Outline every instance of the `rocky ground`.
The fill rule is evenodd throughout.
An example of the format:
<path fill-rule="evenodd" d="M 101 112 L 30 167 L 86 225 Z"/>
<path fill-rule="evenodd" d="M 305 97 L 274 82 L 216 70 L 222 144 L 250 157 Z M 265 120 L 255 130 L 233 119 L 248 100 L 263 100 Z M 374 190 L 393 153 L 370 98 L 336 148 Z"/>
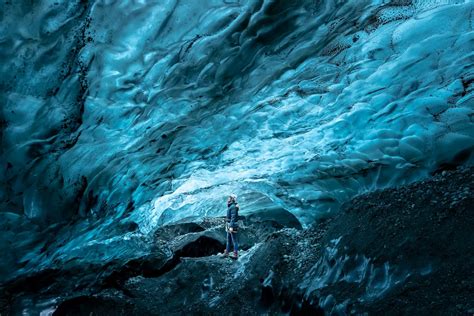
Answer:
<path fill-rule="evenodd" d="M 401 187 L 360 195 L 345 205 L 337 216 L 327 219 L 308 229 L 303 229 L 292 215 L 282 210 L 245 217 L 241 223 L 240 242 L 243 249 L 238 261 L 218 255 L 224 249 L 225 237 L 222 218 L 208 218 L 198 222 L 181 222 L 159 228 L 154 239 L 156 251 L 145 257 L 131 260 L 125 264 L 108 263 L 102 266 L 80 266 L 59 270 L 49 270 L 4 284 L 0 296 L 0 310 L 2 315 L 21 314 L 27 307 L 36 311 L 54 311 L 54 315 L 129 315 L 232 314 L 279 314 L 302 315 L 344 314 L 393 315 L 474 315 L 474 233 L 474 167 L 441 172 L 427 180 Z"/>

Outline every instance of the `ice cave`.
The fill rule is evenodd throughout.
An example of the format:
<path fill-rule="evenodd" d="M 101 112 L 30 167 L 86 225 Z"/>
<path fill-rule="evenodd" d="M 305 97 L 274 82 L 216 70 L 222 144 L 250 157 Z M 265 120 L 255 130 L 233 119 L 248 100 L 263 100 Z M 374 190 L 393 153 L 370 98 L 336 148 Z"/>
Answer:
<path fill-rule="evenodd" d="M 0 315 L 474 315 L 474 0 L 5 0 L 0 2 L 0 251 Z M 239 249 L 228 255 L 227 249 L 238 244 Z"/>

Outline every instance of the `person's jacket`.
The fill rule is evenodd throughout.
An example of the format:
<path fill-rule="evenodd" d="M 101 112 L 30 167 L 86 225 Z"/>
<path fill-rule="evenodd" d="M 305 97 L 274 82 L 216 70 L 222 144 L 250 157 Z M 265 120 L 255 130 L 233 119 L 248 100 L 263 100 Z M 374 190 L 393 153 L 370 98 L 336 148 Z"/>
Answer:
<path fill-rule="evenodd" d="M 237 225 L 239 207 L 237 203 L 233 202 L 232 202 L 228 204 L 227 215 L 227 222 L 229 223 L 229 227 L 236 228 L 234 229 L 238 228 L 238 223 Z"/>

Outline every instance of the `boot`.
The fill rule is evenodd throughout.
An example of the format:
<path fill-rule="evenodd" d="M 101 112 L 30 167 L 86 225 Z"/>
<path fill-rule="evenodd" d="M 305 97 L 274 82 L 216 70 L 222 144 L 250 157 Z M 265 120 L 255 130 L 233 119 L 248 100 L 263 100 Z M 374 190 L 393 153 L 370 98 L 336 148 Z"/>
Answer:
<path fill-rule="evenodd" d="M 229 255 L 228 251 L 226 249 L 221 255 L 224 257 L 228 257 Z"/>
<path fill-rule="evenodd" d="M 238 253 L 239 252 L 235 251 L 234 250 L 232 258 L 234 259 L 238 259 Z"/>

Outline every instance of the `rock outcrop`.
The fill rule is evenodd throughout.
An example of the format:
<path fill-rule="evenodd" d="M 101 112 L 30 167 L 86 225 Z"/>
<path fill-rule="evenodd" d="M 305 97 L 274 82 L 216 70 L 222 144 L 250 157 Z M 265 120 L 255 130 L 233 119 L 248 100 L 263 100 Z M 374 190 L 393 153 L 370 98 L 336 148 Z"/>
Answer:
<path fill-rule="evenodd" d="M 2 308 L 6 314 L 27 311 L 34 313 L 46 310 L 54 311 L 54 315 L 129 314 L 155 315 L 206 314 L 240 314 L 343 315 L 368 313 L 369 315 L 436 314 L 462 315 L 473 310 L 472 294 L 474 290 L 471 255 L 474 250 L 474 237 L 471 230 L 474 225 L 474 168 L 460 168 L 453 171 L 444 171 L 427 180 L 404 186 L 358 196 L 345 205 L 342 212 L 334 218 L 324 220 L 306 230 L 295 224 L 290 213 L 277 215 L 273 218 L 267 214 L 242 218 L 240 235 L 243 249 L 238 260 L 221 257 L 225 239 L 222 218 L 208 218 L 191 222 L 187 221 L 163 226 L 155 233 L 153 242 L 157 250 L 148 255 L 122 264 L 112 262 L 102 266 L 83 266 L 53 271 L 47 270 L 25 279 L 19 279 L 3 285 Z"/>

